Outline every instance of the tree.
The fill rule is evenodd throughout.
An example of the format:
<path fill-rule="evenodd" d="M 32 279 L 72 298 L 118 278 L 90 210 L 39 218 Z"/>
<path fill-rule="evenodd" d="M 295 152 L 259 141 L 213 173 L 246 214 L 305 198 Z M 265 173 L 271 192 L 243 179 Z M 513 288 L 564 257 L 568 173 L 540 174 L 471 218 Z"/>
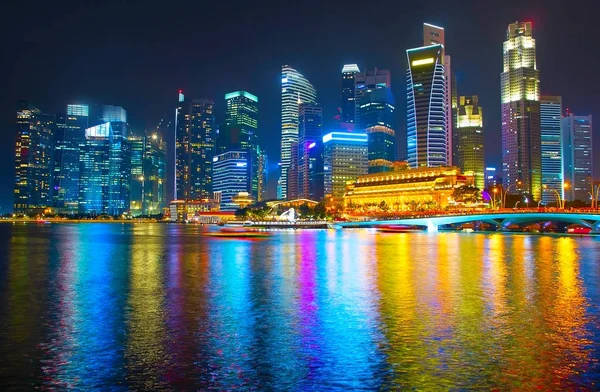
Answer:
<path fill-rule="evenodd" d="M 461 186 L 463 187 L 456 188 L 453 193 L 453 199 L 458 203 L 468 203 L 473 204 L 484 201 L 483 200 L 481 192 L 477 187 L 473 186 Z"/>

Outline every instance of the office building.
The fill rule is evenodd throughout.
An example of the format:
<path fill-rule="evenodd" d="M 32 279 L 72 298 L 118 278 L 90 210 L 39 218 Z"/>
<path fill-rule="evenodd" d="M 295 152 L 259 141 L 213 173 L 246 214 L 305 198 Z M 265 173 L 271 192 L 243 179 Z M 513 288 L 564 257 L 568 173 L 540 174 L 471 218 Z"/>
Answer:
<path fill-rule="evenodd" d="M 457 111 L 457 122 L 455 130 L 457 145 L 455 146 L 456 154 L 456 166 L 460 168 L 463 173 L 470 173 L 474 176 L 475 186 L 481 190 L 485 189 L 484 156 L 483 115 L 482 109 L 479 105 L 478 96 L 460 96 Z"/>
<path fill-rule="evenodd" d="M 299 120 L 298 164 L 298 198 L 314 200 L 318 201 L 322 199 L 324 194 L 323 186 L 323 152 L 322 129 L 322 107 L 317 104 L 308 103 L 300 105 Z"/>
<path fill-rule="evenodd" d="M 154 133 L 146 137 L 143 161 L 143 179 L 142 183 L 143 187 L 142 212 L 143 215 L 154 215 L 161 214 L 163 209 L 166 205 L 167 159 L 165 142 L 159 133 Z"/>
<path fill-rule="evenodd" d="M 53 200 L 52 204 L 58 211 L 68 213 L 77 213 L 78 209 L 80 182 L 80 160 L 81 162 L 80 149 L 85 141 L 85 131 L 90 125 L 90 109 L 88 105 L 78 104 L 68 104 L 66 110 L 66 114 L 59 116 L 61 121 L 57 121 L 56 134 L 56 146 L 54 160 L 53 183 L 52 190 Z"/>
<path fill-rule="evenodd" d="M 375 85 L 365 89 L 357 108 L 358 112 L 358 130 L 365 131 L 368 135 L 368 149 L 369 173 L 383 172 L 391 170 L 392 164 L 396 159 L 397 151 L 396 152 L 395 120 L 394 114 L 395 108 L 395 101 L 391 89 L 385 86 L 379 86 Z"/>
<path fill-rule="evenodd" d="M 225 111 L 225 123 L 219 133 L 218 148 L 218 152 L 221 154 L 228 151 L 247 151 L 248 163 L 248 178 L 247 191 L 256 199 L 258 199 L 259 175 L 259 157 L 260 149 L 258 143 L 258 98 L 254 95 L 245 91 L 236 91 L 225 95 L 226 110 Z"/>
<path fill-rule="evenodd" d="M 42 212 L 51 202 L 50 192 L 52 168 L 54 151 L 54 138 L 55 120 L 54 116 L 42 113 L 39 109 L 25 101 L 19 101 L 17 106 L 16 123 L 15 168 L 14 206 L 14 212 L 23 214 Z"/>
<path fill-rule="evenodd" d="M 144 189 L 143 184 L 144 180 L 143 163 L 145 148 L 145 136 L 130 135 L 128 139 L 131 150 L 131 184 L 130 211 L 132 216 L 137 216 L 142 214 L 143 206 L 143 193 Z"/>
<path fill-rule="evenodd" d="M 495 167 L 486 167 L 485 170 L 485 189 L 490 189 L 496 186 L 501 186 L 502 184 L 502 180 L 498 175 L 497 171 Z"/>
<path fill-rule="evenodd" d="M 277 194 L 277 199 L 287 199 L 287 186 L 288 170 L 291 164 L 292 144 L 298 142 L 298 124 L 299 108 L 302 103 L 316 103 L 316 91 L 312 85 L 301 73 L 287 65 L 282 66 L 282 89 L 281 98 L 282 102 L 281 123 L 282 130 L 281 147 L 281 175 L 278 183 Z"/>
<path fill-rule="evenodd" d="M 213 186 L 214 192 L 220 194 L 220 211 L 236 211 L 240 206 L 234 203 L 234 197 L 240 193 L 247 192 L 248 176 L 248 151 L 229 151 L 222 154 L 215 155 L 213 158 Z"/>
<path fill-rule="evenodd" d="M 212 160 L 215 153 L 215 130 L 214 101 L 207 99 L 196 99 L 186 100 L 184 94 L 179 92 L 179 103 L 176 109 L 175 128 L 175 154 L 176 162 L 175 185 L 175 199 L 186 200 L 204 199 L 212 196 Z"/>
<path fill-rule="evenodd" d="M 259 175 L 258 190 L 258 194 L 257 201 L 262 201 L 266 200 L 267 196 L 268 171 L 268 156 L 264 150 L 260 150 L 259 157 L 258 171 Z"/>
<path fill-rule="evenodd" d="M 589 203 L 592 191 L 593 171 L 592 116 L 577 116 L 569 112 L 562 120 L 563 142 L 564 172 L 564 198 L 568 201 L 573 201 L 578 200 Z"/>
<path fill-rule="evenodd" d="M 355 95 L 356 89 L 356 76 L 360 71 L 357 64 L 347 64 L 343 66 L 341 84 L 341 114 L 340 121 L 346 123 L 355 123 L 356 99 Z"/>
<path fill-rule="evenodd" d="M 366 69 L 362 72 L 358 72 L 355 76 L 355 102 L 357 107 L 355 114 L 355 123 L 360 125 L 360 112 L 358 107 L 366 94 L 370 91 L 383 87 L 391 89 L 391 75 L 389 70 L 381 70 L 376 67 L 373 69 Z"/>
<path fill-rule="evenodd" d="M 286 194 L 288 200 L 294 200 L 298 199 L 298 187 L 299 179 L 298 174 L 299 153 L 298 142 L 292 142 L 291 148 L 290 165 L 287 172 L 287 187 Z"/>
<path fill-rule="evenodd" d="M 503 179 L 505 187 L 512 193 L 521 193 L 531 195 L 534 200 L 541 200 L 542 186 L 541 141 L 539 87 L 539 72 L 536 65 L 536 57 L 535 40 L 532 34 L 532 22 L 515 22 L 508 26 L 506 41 L 503 45 L 503 71 L 501 75 L 501 106 Z"/>
<path fill-rule="evenodd" d="M 326 133 L 322 139 L 324 147 L 324 192 L 326 197 L 332 197 L 335 203 L 341 202 L 345 191 L 347 182 L 355 180 L 360 176 L 368 173 L 368 134 L 365 132 L 352 132 L 343 130 Z"/>
<path fill-rule="evenodd" d="M 563 197 L 563 176 L 562 141 L 562 100 L 560 96 L 540 96 L 540 103 L 541 150 L 542 185 L 543 183 L 542 200 L 546 205 L 556 203 L 557 199 L 556 192 Z"/>
<path fill-rule="evenodd" d="M 445 91 L 446 95 L 445 97 L 446 121 L 445 125 L 446 133 L 446 149 L 447 165 L 453 165 L 453 130 L 456 119 L 453 115 L 453 108 L 457 109 L 457 98 L 454 78 L 451 69 L 451 57 L 446 53 L 445 33 L 444 28 L 427 23 L 423 23 L 424 46 L 435 45 L 442 45 L 442 52 L 441 56 L 444 67 L 444 77 L 446 86 Z"/>
<path fill-rule="evenodd" d="M 445 72 L 443 61 L 443 46 L 438 44 L 407 50 L 408 63 L 407 78 L 407 143 L 408 163 L 411 168 L 445 166 L 448 162 L 448 137 L 446 129 L 447 121 L 447 115 L 446 111 L 447 103 Z"/>

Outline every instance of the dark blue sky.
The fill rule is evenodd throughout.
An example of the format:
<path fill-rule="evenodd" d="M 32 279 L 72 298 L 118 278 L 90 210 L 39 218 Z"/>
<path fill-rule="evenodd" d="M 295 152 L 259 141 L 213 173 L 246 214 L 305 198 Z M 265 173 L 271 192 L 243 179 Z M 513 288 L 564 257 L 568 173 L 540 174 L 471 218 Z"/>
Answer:
<path fill-rule="evenodd" d="M 502 46 L 507 25 L 516 20 L 532 20 L 543 94 L 563 96 L 563 104 L 575 113 L 597 115 L 600 102 L 599 54 L 594 27 L 597 22 L 592 1 L 570 1 L 568 9 L 545 1 L 509 1 L 491 4 L 482 1 L 406 2 L 395 1 L 361 2 L 237 2 L 172 2 L 156 5 L 151 2 L 82 2 L 58 4 L 32 1 L 2 6 L 0 23 L 4 73 L 0 104 L 0 212 L 12 211 L 15 106 L 18 99 L 27 99 L 44 111 L 52 113 L 61 110 L 70 101 L 121 105 L 127 109 L 130 125 L 137 131 L 153 127 L 163 116 L 172 116 L 179 87 L 189 96 L 216 99 L 218 120 L 222 119 L 224 93 L 244 89 L 259 97 L 260 138 L 272 163 L 277 163 L 280 147 L 280 66 L 288 63 L 304 74 L 316 87 L 327 118 L 332 118 L 339 103 L 340 73 L 343 63 L 358 63 L 361 68 L 377 66 L 391 70 L 393 91 L 397 102 L 397 137 L 401 156 L 405 156 L 405 49 L 422 44 L 422 22 L 429 22 L 446 28 L 446 52 L 451 55 L 460 95 L 478 94 L 484 111 L 487 165 L 500 166 L 500 75 L 502 64 Z M 595 138 L 600 141 L 600 127 L 596 125 Z M 596 170 L 600 170 L 600 152 L 596 157 Z M 271 196 L 276 177 L 270 177 Z"/>

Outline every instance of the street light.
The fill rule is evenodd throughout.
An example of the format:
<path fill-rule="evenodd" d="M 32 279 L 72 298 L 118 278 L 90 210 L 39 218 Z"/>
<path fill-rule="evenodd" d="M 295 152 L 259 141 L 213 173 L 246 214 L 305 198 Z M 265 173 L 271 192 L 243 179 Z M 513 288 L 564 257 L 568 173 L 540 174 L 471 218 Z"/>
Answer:
<path fill-rule="evenodd" d="M 516 202 L 514 208 L 516 210 L 518 205 L 520 202 L 520 200 Z"/>
<path fill-rule="evenodd" d="M 563 208 L 564 210 L 564 201 L 561 200 L 561 197 L 559 193 L 556 189 L 549 189 L 547 185 L 545 183 L 543 186 L 543 190 L 551 190 L 556 194 L 557 200 L 557 208 Z M 566 187 L 566 184 L 565 185 Z"/>
<path fill-rule="evenodd" d="M 505 208 L 506 202 L 506 197 L 510 188 L 514 186 L 521 185 L 522 183 L 523 182 L 519 180 L 514 184 L 509 185 L 504 193 L 502 203 L 502 208 Z"/>
<path fill-rule="evenodd" d="M 525 197 L 524 200 L 526 204 L 527 209 L 528 207 L 528 205 L 529 201 L 527 197 Z"/>

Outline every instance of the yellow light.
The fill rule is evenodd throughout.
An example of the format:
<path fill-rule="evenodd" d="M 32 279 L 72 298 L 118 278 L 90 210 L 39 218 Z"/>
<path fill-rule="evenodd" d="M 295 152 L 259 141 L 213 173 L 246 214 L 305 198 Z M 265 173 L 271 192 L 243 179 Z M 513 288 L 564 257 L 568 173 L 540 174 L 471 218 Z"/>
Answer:
<path fill-rule="evenodd" d="M 412 61 L 412 66 L 417 66 L 421 65 L 430 64 L 434 63 L 434 58 L 425 58 L 427 59 L 416 60 Z"/>

